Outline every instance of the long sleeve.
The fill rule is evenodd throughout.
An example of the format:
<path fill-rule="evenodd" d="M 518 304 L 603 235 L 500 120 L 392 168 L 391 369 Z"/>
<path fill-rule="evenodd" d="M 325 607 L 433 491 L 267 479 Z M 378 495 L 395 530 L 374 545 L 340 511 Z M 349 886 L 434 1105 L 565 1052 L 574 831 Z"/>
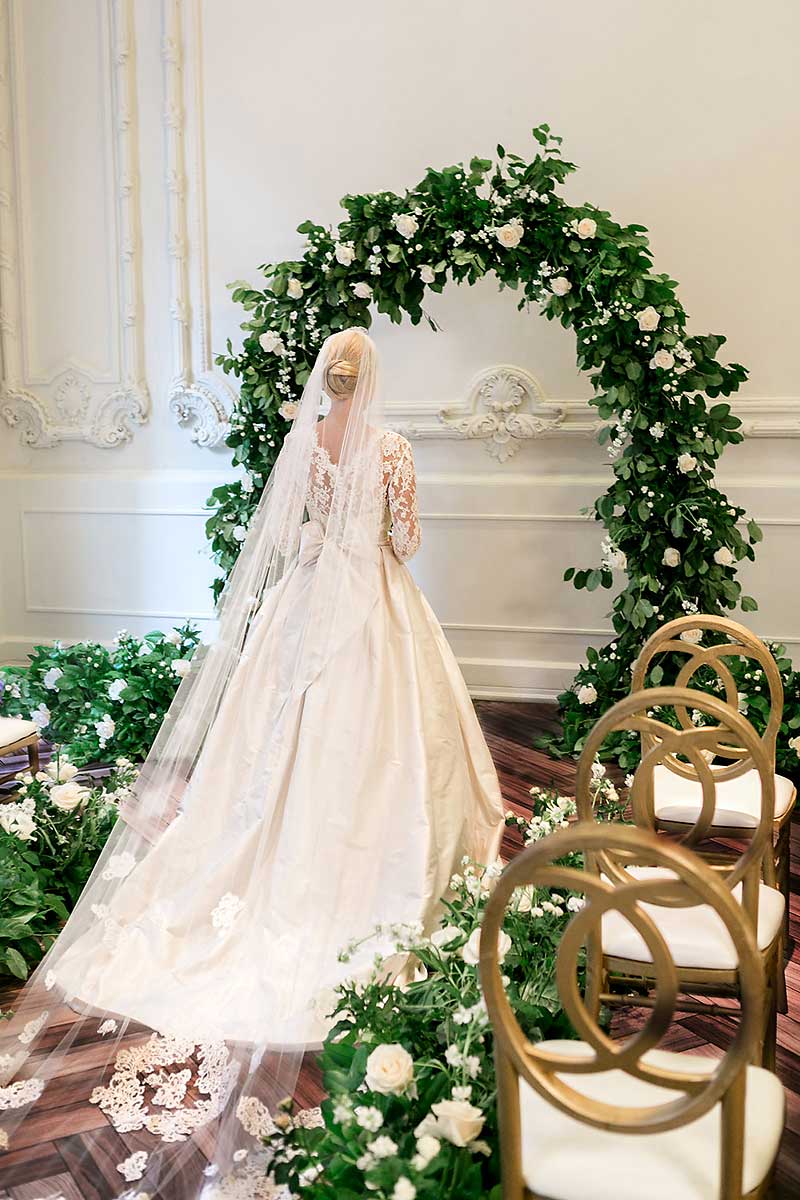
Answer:
<path fill-rule="evenodd" d="M 395 432 L 386 437 L 384 455 L 384 466 L 388 477 L 387 488 L 388 504 L 392 522 L 391 535 L 393 551 L 397 559 L 402 562 L 412 557 L 419 549 L 421 538 L 418 511 L 415 470 L 411 446 L 405 438 Z"/>

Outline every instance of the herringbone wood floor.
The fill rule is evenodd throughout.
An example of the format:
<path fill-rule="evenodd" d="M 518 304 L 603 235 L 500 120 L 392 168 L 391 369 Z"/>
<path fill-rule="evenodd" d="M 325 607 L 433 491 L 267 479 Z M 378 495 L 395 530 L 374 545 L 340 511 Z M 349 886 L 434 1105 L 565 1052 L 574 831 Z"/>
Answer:
<path fill-rule="evenodd" d="M 37 1200 L 41 1197 L 63 1196 L 65 1200 L 106 1200 L 119 1189 L 118 1161 L 141 1147 L 138 1134 L 118 1135 L 97 1107 L 80 1100 L 84 1072 L 92 1068 L 92 1042 L 82 1045 L 71 1061 L 71 1074 L 47 1088 L 38 1107 L 15 1138 L 15 1149 L 6 1156 L 0 1169 L 0 1200 Z M 554 786 L 567 795 L 573 790 L 574 770 L 572 763 L 555 761 L 531 747 L 536 735 L 555 724 L 552 705 L 496 702 L 479 702 L 476 707 L 489 745 L 497 765 L 507 806 L 523 813 L 530 809 L 528 790 L 534 784 Z M 800 1194 L 800 949 L 796 949 L 788 969 L 789 1013 L 779 1018 L 779 1043 L 778 1070 L 787 1091 L 787 1122 L 776 1179 L 775 1200 L 795 1200 Z M 689 1014 L 673 1028 L 669 1044 L 675 1048 L 714 1054 L 728 1042 L 732 1024 L 726 1018 Z M 800 823 L 793 829 L 792 890 L 792 935 L 800 942 Z M 310 1055 L 299 1079 L 296 1098 L 302 1108 L 318 1103 L 322 1095 L 318 1072 Z M 519 850 L 519 840 L 510 833 L 504 841 L 504 857 L 510 857 Z M 182 1200 L 179 1180 L 159 1200 Z M 13 992 L 0 993 L 0 1008 L 13 1006 Z"/>

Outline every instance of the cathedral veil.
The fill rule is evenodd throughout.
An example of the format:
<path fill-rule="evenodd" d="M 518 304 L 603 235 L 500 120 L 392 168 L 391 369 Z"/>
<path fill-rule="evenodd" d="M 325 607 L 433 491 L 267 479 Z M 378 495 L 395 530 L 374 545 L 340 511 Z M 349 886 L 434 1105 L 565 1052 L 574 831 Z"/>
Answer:
<path fill-rule="evenodd" d="M 5 1130 L 9 1147 L 0 1142 L 0 1183 L 5 1158 L 42 1138 L 42 1122 L 61 1122 L 71 1132 L 72 1174 L 87 1181 L 86 1196 L 152 1199 L 267 1195 L 259 1144 L 283 1098 L 294 1094 L 305 1050 L 322 1040 L 333 988 L 346 970 L 336 960 L 353 906 L 346 856 L 329 850 L 358 840 L 362 813 L 326 784 L 326 769 L 346 752 L 348 771 L 358 777 L 360 740 L 370 737 L 352 712 L 352 744 L 341 746 L 342 715 L 336 687 L 310 687 L 367 619 L 379 590 L 382 487 L 377 351 L 363 329 L 335 333 L 324 342 L 220 602 L 214 639 L 196 653 L 95 870 L 61 935 L 23 989 L 10 1019 L 0 1022 L 0 1140 Z M 343 432 L 340 450 L 321 459 L 317 425 L 328 396 Z M 314 749 L 299 780 L 291 749 L 305 724 L 313 726 Z M 308 489 L 328 487 L 325 524 L 305 519 Z M 241 668 L 258 653 L 257 691 Z M 287 600 L 287 584 L 297 572 L 302 602 Z M 290 785 L 306 797 L 300 812 L 288 796 Z M 298 913 L 314 937 L 298 942 Z"/>

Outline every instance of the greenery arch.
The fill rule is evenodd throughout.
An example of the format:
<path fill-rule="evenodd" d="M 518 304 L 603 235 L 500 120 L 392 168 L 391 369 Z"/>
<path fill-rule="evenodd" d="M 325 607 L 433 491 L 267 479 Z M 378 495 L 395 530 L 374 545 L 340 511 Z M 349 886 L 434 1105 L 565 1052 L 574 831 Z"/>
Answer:
<path fill-rule="evenodd" d="M 322 339 L 332 331 L 354 324 L 370 327 L 373 308 L 399 324 L 403 315 L 437 326 L 422 308 L 426 290 L 441 292 L 449 280 L 471 284 L 493 271 L 500 287 L 519 291 L 519 309 L 537 305 L 542 315 L 576 331 L 578 367 L 587 372 L 595 392 L 592 402 L 606 423 L 598 434 L 613 460 L 614 482 L 594 504 L 594 516 L 606 529 L 600 565 L 565 573 L 577 589 L 613 588 L 615 575 L 627 577 L 613 604 L 614 641 L 589 653 L 570 690 L 560 697 L 564 728 L 561 749 L 573 753 L 600 712 L 628 692 L 631 665 L 644 638 L 664 621 L 689 612 L 758 607 L 735 580 L 738 560 L 752 557 L 761 532 L 753 520 L 740 532 L 745 513 L 714 487 L 714 465 L 727 444 L 741 442 L 740 422 L 718 397 L 733 394 L 748 376 L 745 367 L 716 360 L 724 336 L 686 334 L 687 317 L 670 276 L 654 273 L 644 226 L 620 226 L 607 212 L 588 204 L 570 206 L 556 190 L 576 167 L 561 157 L 560 139 L 543 124 L 532 131 L 539 151 L 528 161 L 497 146 L 497 161 L 482 159 L 426 172 L 421 182 L 401 196 L 390 192 L 344 196 L 345 219 L 335 228 L 306 221 L 297 228 L 307 241 L 302 259 L 260 266 L 268 284 L 261 291 L 240 280 L 232 285 L 233 297 L 248 313 L 242 350 L 219 356 L 218 363 L 241 382 L 227 442 L 248 476 L 213 491 L 207 531 L 222 574 L 214 588 L 221 589 L 287 430 L 291 403 L 300 395 Z M 788 688 L 787 730 L 800 726 L 798 684 L 787 660 L 781 659 Z M 623 735 L 615 750 L 624 766 L 636 759 L 634 735 Z M 758 724 L 764 699 L 754 694 L 749 714 Z"/>

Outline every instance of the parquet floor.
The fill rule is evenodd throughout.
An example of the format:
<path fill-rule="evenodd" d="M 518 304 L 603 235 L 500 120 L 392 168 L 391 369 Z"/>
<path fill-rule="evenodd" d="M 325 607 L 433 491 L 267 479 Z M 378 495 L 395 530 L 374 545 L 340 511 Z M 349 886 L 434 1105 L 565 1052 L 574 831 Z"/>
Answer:
<path fill-rule="evenodd" d="M 15 1149 L 5 1157 L 0 1172 L 0 1200 L 34 1200 L 61 1196 L 65 1200 L 106 1200 L 117 1192 L 120 1183 L 115 1164 L 141 1146 L 136 1133 L 119 1135 L 96 1107 L 79 1100 L 78 1089 L 101 1049 L 90 1042 L 77 1046 L 70 1060 L 69 1074 L 46 1089 L 38 1108 L 15 1137 Z M 530 809 L 528 790 L 534 784 L 555 786 L 567 795 L 573 791 L 574 769 L 572 763 L 556 761 L 531 747 L 536 735 L 555 724 L 552 705 L 533 703 L 479 702 L 476 707 L 501 779 L 506 806 L 523 813 Z M 777 1173 L 774 1200 L 796 1200 L 800 1195 L 800 949 L 796 949 L 788 969 L 789 1013 L 779 1018 L 778 1070 L 787 1092 L 787 1123 Z M 670 1033 L 672 1047 L 712 1054 L 727 1043 L 733 1023 L 724 1018 L 691 1014 L 682 1019 Z M 791 922 L 794 939 L 800 943 L 800 822 L 793 829 Z M 322 1095 L 318 1071 L 309 1056 L 298 1081 L 296 1098 L 302 1108 L 318 1103 Z M 511 833 L 504 840 L 503 856 L 510 857 L 519 850 L 519 840 Z M 183 1200 L 178 1182 L 158 1200 Z M 0 1008 L 13 1006 L 13 991 L 0 992 Z M 64 1011 L 64 1025 L 70 1020 L 69 1010 Z"/>

